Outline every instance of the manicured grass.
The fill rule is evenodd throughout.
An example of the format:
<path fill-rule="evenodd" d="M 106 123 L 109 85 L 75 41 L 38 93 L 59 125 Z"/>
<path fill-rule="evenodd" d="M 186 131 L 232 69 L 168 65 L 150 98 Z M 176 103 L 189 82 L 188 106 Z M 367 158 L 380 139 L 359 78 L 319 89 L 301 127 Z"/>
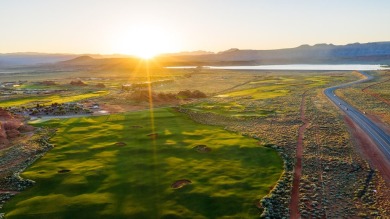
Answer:
<path fill-rule="evenodd" d="M 267 194 L 278 179 L 282 171 L 282 159 L 271 149 L 258 145 L 256 140 L 226 131 L 218 127 L 201 125 L 170 109 L 159 109 L 154 111 L 154 122 L 151 121 L 149 111 L 138 112 L 98 117 L 75 118 L 64 120 L 54 120 L 42 124 L 60 128 L 51 141 L 57 146 L 23 173 L 23 177 L 32 179 L 37 182 L 35 186 L 13 198 L 4 208 L 7 218 L 220 218 L 224 217 L 235 218 L 254 218 L 259 212 L 254 203 Z M 187 179 L 193 182 L 179 189 L 171 189 L 171 184 L 180 179 Z M 203 144 L 211 148 L 211 152 L 203 153 L 196 151 L 193 147 Z M 158 136 L 154 139 L 146 135 L 157 132 Z M 124 142 L 125 146 L 115 145 L 116 142 Z M 66 173 L 59 173 L 58 170 L 71 170 Z"/>
<path fill-rule="evenodd" d="M 214 103 L 206 102 L 201 102 L 203 103 L 189 104 L 185 105 L 184 107 L 195 111 L 204 112 L 209 112 L 226 116 L 239 117 L 243 118 L 244 117 L 264 117 L 274 113 L 276 112 L 272 110 L 266 110 L 255 107 L 247 106 L 240 104 L 236 102 Z"/>
<path fill-rule="evenodd" d="M 255 100 L 262 100 L 285 96 L 288 95 L 297 88 L 301 89 L 300 90 L 309 88 L 309 89 L 326 85 L 333 80 L 332 76 L 324 75 L 319 75 L 315 76 L 309 75 L 301 78 L 277 77 L 270 77 L 263 80 L 250 82 L 248 85 L 253 87 L 252 88 L 235 91 L 219 95 L 221 97 L 249 97 Z"/>
<path fill-rule="evenodd" d="M 238 91 L 233 92 L 225 94 L 224 95 L 229 97 L 248 96 L 256 100 L 263 99 L 275 98 L 276 97 L 288 95 L 289 91 L 288 89 L 282 89 L 286 87 L 286 85 L 273 85 L 271 86 L 258 87 L 256 88 Z"/>
<path fill-rule="evenodd" d="M 31 105 L 37 103 L 37 102 L 47 104 L 56 103 L 54 102 L 59 103 L 74 102 L 89 98 L 97 97 L 101 96 L 106 95 L 110 92 L 107 91 L 98 91 L 94 92 L 91 92 L 82 94 L 65 96 L 58 95 L 38 96 L 30 96 L 21 98 L 11 99 L 6 100 L 0 102 L 0 107 L 8 107 L 26 105 Z"/>

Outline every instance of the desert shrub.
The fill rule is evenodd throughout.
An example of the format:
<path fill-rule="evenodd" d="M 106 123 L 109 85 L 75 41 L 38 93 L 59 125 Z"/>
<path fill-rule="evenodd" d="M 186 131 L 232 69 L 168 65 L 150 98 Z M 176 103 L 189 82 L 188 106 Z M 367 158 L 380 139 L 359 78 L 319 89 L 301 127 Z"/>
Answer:
<path fill-rule="evenodd" d="M 185 90 L 183 91 L 179 91 L 177 94 L 177 98 L 181 99 L 198 98 L 204 98 L 208 96 L 204 93 L 198 90 L 196 90 L 192 92 L 189 90 Z"/>
<path fill-rule="evenodd" d="M 186 99 L 191 98 L 192 94 L 193 93 L 189 90 L 183 90 L 185 91 L 180 91 L 177 93 L 177 97 L 180 99 Z"/>
<path fill-rule="evenodd" d="M 192 92 L 192 98 L 206 98 L 207 97 L 206 94 L 198 90 L 196 90 Z"/>
<path fill-rule="evenodd" d="M 98 88 L 105 88 L 105 85 L 103 83 L 99 83 L 95 86 Z"/>
<path fill-rule="evenodd" d="M 70 85 L 77 86 L 87 86 L 87 84 L 80 80 L 74 80 L 76 81 L 72 81 L 71 80 Z"/>

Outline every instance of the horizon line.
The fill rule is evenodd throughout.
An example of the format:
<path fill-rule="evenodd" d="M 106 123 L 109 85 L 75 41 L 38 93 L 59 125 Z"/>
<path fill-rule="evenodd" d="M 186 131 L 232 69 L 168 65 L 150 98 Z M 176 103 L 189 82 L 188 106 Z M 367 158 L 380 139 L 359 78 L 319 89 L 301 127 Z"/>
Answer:
<path fill-rule="evenodd" d="M 390 43 L 390 39 L 389 41 L 382 41 L 362 42 L 364 43 L 358 42 L 343 44 L 324 43 L 308 44 L 302 44 L 298 46 L 292 47 L 279 48 L 271 49 L 240 49 L 236 47 L 232 47 L 229 49 L 224 50 L 220 51 L 211 51 L 199 49 L 197 50 L 185 50 L 174 52 L 166 52 L 158 54 L 155 57 L 163 55 L 170 55 L 184 53 L 191 53 L 200 52 L 216 54 L 224 52 L 231 50 L 252 50 L 265 51 L 276 50 L 291 49 L 298 48 L 303 46 L 307 46 L 311 47 L 323 45 L 334 46 L 344 46 L 358 44 L 384 43 Z M 0 55 L 17 54 L 26 54 L 24 55 L 32 54 L 36 54 L 59 55 L 78 55 L 82 56 L 87 55 L 91 55 L 112 56 L 126 56 L 130 58 L 131 57 L 138 57 L 137 55 L 121 53 L 102 53 L 88 52 L 82 53 L 60 52 L 46 52 L 26 51 L 19 51 L 15 52 L 0 52 Z"/>

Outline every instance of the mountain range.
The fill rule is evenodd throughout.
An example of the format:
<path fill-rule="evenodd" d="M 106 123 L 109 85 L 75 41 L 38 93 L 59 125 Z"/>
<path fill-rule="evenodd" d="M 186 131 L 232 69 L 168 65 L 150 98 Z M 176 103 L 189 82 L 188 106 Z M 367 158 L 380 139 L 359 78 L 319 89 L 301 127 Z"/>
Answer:
<path fill-rule="evenodd" d="M 216 53 L 201 51 L 165 54 L 155 57 L 153 60 L 163 66 L 174 66 L 193 65 L 197 66 L 204 65 L 251 65 L 274 64 L 373 64 L 379 64 L 390 65 L 390 41 L 388 42 L 356 43 L 344 45 L 323 44 L 309 45 L 303 45 L 293 48 L 270 50 L 249 50 L 231 49 L 221 52 Z M 83 67 L 108 67 L 108 66 L 121 68 L 136 65 L 140 60 L 134 57 L 126 55 L 107 55 L 91 54 L 87 55 L 69 54 L 22 53 L 10 53 L 6 54 L 0 54 L 0 68 L 35 65 L 48 67 L 52 66 L 59 67 Z"/>
<path fill-rule="evenodd" d="M 339 46 L 331 44 L 302 45 L 295 48 L 272 50 L 250 50 L 230 49 L 226 51 L 213 54 L 196 55 L 196 56 L 176 54 L 178 55 L 160 56 L 160 62 L 164 62 L 169 65 L 185 64 L 202 65 L 240 65 L 244 64 L 249 65 L 274 64 L 357 64 L 390 64 L 390 42 L 376 42 L 374 43 L 367 43 L 363 44 L 357 43 Z"/>

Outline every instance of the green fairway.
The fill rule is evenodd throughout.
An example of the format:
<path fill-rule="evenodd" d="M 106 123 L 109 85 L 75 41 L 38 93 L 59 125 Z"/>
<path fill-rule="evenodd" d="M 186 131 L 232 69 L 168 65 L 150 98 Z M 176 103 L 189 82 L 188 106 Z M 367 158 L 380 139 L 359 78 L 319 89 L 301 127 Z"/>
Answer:
<path fill-rule="evenodd" d="M 225 96 L 230 97 L 245 96 L 249 96 L 254 99 L 256 100 L 273 98 L 287 95 L 289 92 L 289 90 L 285 89 L 286 85 L 275 85 L 271 86 L 267 86 L 244 90 L 238 91 L 233 92 L 222 95 Z"/>
<path fill-rule="evenodd" d="M 244 117 L 265 117 L 271 114 L 273 114 L 276 112 L 273 110 L 266 110 L 258 107 L 248 106 L 232 101 L 232 102 L 217 103 L 213 102 L 204 102 L 192 104 L 183 105 L 184 108 L 188 108 L 194 111 L 203 112 L 209 112 L 226 116 L 239 117 L 243 118 Z"/>
<path fill-rule="evenodd" d="M 226 131 L 222 128 L 197 124 L 185 116 L 170 109 L 159 109 L 154 111 L 152 119 L 149 111 L 138 112 L 97 117 L 74 118 L 63 120 L 53 120 L 41 124 L 58 127 L 58 131 L 51 141 L 56 146 L 36 163 L 25 171 L 22 176 L 37 181 L 36 185 L 14 197 L 3 209 L 7 218 L 172 218 L 254 218 L 259 212 L 255 203 L 269 192 L 278 179 L 282 171 L 282 160 L 274 150 L 258 145 L 256 140 Z M 182 179 L 190 180 L 192 182 L 176 190 L 170 186 L 175 182 Z M 200 152 L 193 148 L 199 145 L 205 145 L 212 150 Z"/>

